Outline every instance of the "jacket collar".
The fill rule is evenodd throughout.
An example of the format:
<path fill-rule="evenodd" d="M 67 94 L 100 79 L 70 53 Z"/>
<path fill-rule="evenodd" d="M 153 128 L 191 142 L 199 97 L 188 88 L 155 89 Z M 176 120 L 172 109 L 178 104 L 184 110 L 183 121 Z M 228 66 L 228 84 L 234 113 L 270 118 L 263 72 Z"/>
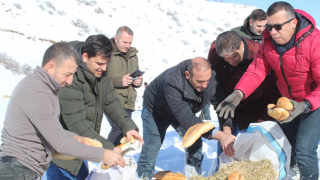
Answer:
<path fill-rule="evenodd" d="M 41 81 L 45 83 L 54 93 L 54 94 L 58 94 L 58 93 L 60 89 L 61 84 L 52 77 L 49 73 L 39 66 L 37 66 L 33 73 L 39 77 Z"/>
<path fill-rule="evenodd" d="M 249 51 L 247 43 L 243 37 L 241 37 L 241 39 L 244 45 L 244 52 L 243 59 L 240 64 L 239 63 L 241 69 L 247 69 L 249 65 Z"/>

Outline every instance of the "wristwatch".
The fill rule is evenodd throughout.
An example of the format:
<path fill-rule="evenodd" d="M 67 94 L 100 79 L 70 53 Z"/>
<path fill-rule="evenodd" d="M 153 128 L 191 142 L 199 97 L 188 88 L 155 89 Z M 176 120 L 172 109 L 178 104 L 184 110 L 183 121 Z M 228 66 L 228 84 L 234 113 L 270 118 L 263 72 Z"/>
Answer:
<path fill-rule="evenodd" d="M 304 112 L 305 113 L 309 113 L 311 108 L 310 106 L 312 106 L 308 104 L 311 104 L 306 100 L 303 101 L 305 107 Z"/>

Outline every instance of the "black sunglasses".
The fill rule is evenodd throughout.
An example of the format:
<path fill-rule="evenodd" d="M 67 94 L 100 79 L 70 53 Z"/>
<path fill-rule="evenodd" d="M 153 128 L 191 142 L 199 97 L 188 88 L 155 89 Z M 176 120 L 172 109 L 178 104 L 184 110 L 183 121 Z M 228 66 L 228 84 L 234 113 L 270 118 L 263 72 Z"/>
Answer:
<path fill-rule="evenodd" d="M 294 19 L 296 19 L 294 18 L 292 19 L 291 19 L 281 24 L 276 24 L 272 25 L 266 24 L 265 27 L 267 31 L 272 31 L 272 28 L 274 28 L 274 29 L 279 31 L 280 30 L 282 29 L 282 26 L 290 22 Z"/>

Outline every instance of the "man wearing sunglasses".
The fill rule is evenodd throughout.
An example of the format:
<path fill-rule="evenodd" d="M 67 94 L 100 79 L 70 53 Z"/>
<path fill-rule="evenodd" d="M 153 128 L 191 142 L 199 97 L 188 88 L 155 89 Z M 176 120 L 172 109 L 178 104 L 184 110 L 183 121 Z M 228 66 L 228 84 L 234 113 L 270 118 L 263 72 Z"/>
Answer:
<path fill-rule="evenodd" d="M 262 35 L 265 28 L 266 21 L 267 17 L 265 11 L 261 9 L 255 9 L 244 21 L 243 25 L 235 28 L 231 29 L 232 31 L 236 31 L 239 35 L 246 38 L 251 39 L 257 42 L 261 43 L 262 41 Z"/>
<path fill-rule="evenodd" d="M 317 153 L 318 143 L 320 139 L 320 107 L 320 50 L 320 31 L 316 28 L 316 24 L 313 18 L 308 14 L 301 10 L 294 10 L 290 4 L 285 2 L 276 2 L 267 9 L 267 20 L 266 31 L 263 36 L 263 42 L 252 63 L 235 88 L 234 92 L 224 100 L 226 106 L 222 107 L 221 103 L 216 110 L 221 110 L 221 114 L 232 112 L 242 99 L 248 98 L 253 91 L 259 86 L 269 72 L 273 69 L 278 77 L 277 84 L 282 95 L 290 99 L 294 109 L 289 112 L 290 116 L 283 121 L 281 121 L 283 130 L 291 144 L 293 148 L 291 162 L 291 167 L 297 163 L 301 175 L 300 179 L 318 180 L 319 176 L 319 169 Z"/>

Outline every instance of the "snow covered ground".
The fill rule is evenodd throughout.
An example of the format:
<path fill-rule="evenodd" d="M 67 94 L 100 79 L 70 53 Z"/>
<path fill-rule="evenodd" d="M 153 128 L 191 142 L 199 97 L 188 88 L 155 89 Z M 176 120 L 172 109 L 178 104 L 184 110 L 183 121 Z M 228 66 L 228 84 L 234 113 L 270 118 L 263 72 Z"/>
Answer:
<path fill-rule="evenodd" d="M 242 24 L 244 19 L 257 7 L 227 3 L 211 2 L 199 0 L 100 0 L 21 0 L 0 0 L 0 60 L 5 59 L 20 63 L 19 67 L 26 64 L 34 68 L 41 63 L 44 52 L 53 42 L 79 40 L 83 41 L 91 34 L 104 33 L 109 39 L 113 37 L 118 27 L 125 25 L 131 28 L 135 33 L 132 46 L 137 47 L 140 69 L 146 72 L 144 76 L 144 81 L 149 82 L 166 69 L 175 65 L 183 60 L 193 58 L 197 56 L 207 57 L 210 45 L 220 33 Z M 180 139 L 175 131 L 170 126 L 159 154 L 155 170 L 170 170 L 174 172 L 183 172 L 184 154 Z M 25 75 L 14 73 L 0 64 L 0 129 L 2 129 L 6 109 L 12 90 Z M 203 150 L 204 158 L 202 169 L 206 176 L 212 162 L 216 157 L 216 140 L 204 140 Z M 139 110 L 133 113 L 133 119 L 143 132 Z M 104 118 L 101 134 L 107 136 L 110 129 L 108 122 Z M 141 107 L 144 88 L 142 87 L 138 90 L 137 109 Z M 218 128 L 217 121 L 213 109 L 211 109 L 213 121 Z M 139 150 L 132 155 L 138 160 Z"/>

